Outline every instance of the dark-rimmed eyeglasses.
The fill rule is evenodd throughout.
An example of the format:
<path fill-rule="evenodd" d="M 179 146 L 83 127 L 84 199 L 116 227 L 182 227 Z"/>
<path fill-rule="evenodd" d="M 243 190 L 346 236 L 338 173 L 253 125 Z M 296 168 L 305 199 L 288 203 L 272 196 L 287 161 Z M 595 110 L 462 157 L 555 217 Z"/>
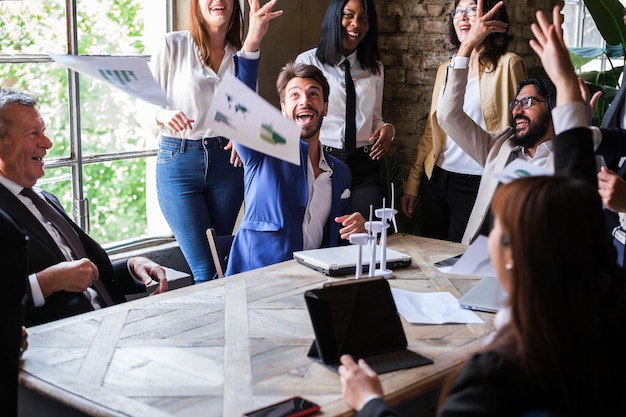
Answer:
<path fill-rule="evenodd" d="M 468 18 L 471 17 L 475 17 L 477 13 L 477 6 L 471 6 L 470 8 L 464 9 L 457 8 L 453 10 L 449 13 L 453 20 L 454 19 L 460 19 L 463 15 L 464 13 Z"/>
<path fill-rule="evenodd" d="M 546 101 L 537 98 L 535 97 L 530 96 L 519 99 L 514 99 L 510 101 L 509 106 L 511 113 L 519 103 L 521 109 L 527 109 L 534 105 L 534 102 L 541 102 L 545 103 Z"/>

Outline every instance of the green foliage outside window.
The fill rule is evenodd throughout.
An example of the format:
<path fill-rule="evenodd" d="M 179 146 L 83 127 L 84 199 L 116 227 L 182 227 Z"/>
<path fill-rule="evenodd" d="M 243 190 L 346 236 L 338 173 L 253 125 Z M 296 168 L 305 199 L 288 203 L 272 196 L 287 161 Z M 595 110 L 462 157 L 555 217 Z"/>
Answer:
<path fill-rule="evenodd" d="M 83 194 L 89 202 L 90 235 L 102 243 L 115 242 L 146 235 L 146 158 L 92 163 L 83 165 Z M 97 81 L 79 76 L 82 155 L 86 156 L 147 149 L 145 134 L 137 120 L 138 105 L 134 99 Z M 144 53 L 144 6 L 153 7 L 152 0 L 77 0 L 78 54 L 103 55 L 136 55 Z M 65 8 L 65 0 L 26 0 L 22 2 L 0 2 L 0 60 L 8 55 L 41 56 L 51 52 L 65 54 L 67 42 Z M 12 87 L 32 93 L 40 98 L 39 108 L 47 127 L 47 133 L 55 145 L 48 151 L 47 160 L 70 157 L 70 125 L 67 69 L 53 62 L 0 62 L 0 82 L 3 87 Z M 73 209 L 70 167 L 49 167 L 39 185 L 59 196 L 68 211 Z"/>

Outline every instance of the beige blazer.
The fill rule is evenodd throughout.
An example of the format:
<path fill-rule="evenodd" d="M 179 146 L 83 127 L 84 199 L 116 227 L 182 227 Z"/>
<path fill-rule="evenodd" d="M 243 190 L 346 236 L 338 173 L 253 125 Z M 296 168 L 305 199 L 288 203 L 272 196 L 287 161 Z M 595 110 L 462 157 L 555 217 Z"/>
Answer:
<path fill-rule="evenodd" d="M 469 221 L 462 239 L 462 243 L 471 243 L 478 234 L 488 212 L 493 195 L 499 183 L 494 174 L 500 172 L 511 160 L 515 159 L 521 148 L 510 140 L 513 135 L 513 130 L 510 126 L 497 133 L 490 133 L 485 131 L 470 118 L 463 110 L 464 97 L 468 69 L 452 69 L 448 68 L 442 88 L 443 89 L 437 116 L 439 125 L 454 138 L 459 146 L 480 164 L 484 166 L 484 169 L 475 203 L 471 213 Z M 549 166 L 554 166 L 553 153 L 551 153 L 547 162 Z"/>
<path fill-rule="evenodd" d="M 511 52 L 507 52 L 499 58 L 497 65 L 493 70 L 489 70 L 483 66 L 479 65 L 479 88 L 481 96 L 481 108 L 487 129 L 495 133 L 510 124 L 510 113 L 508 109 L 508 102 L 515 97 L 518 83 L 527 76 L 525 64 L 522 58 Z M 417 196 L 423 175 L 431 178 L 434 166 L 439 156 L 446 146 L 446 132 L 437 121 L 437 112 L 440 93 L 445 77 L 449 62 L 439 65 L 436 77 L 431 101 L 431 105 L 424 132 L 418 142 L 416 158 L 403 185 L 404 194 Z"/>

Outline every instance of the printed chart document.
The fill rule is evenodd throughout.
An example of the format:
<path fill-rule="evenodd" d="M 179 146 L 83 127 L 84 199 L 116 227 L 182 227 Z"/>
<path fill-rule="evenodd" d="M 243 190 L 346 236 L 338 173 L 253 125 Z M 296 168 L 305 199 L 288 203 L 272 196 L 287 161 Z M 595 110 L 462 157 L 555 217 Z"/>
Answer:
<path fill-rule="evenodd" d="M 47 53 L 53 60 L 82 74 L 87 75 L 111 85 L 133 96 L 155 105 L 167 107 L 167 101 L 166 94 L 155 81 L 145 59 L 140 57 L 93 56 L 67 55 Z"/>
<path fill-rule="evenodd" d="M 283 116 L 280 111 L 235 77 L 228 73 L 221 81 L 208 112 L 209 127 L 218 134 L 235 141 L 242 145 L 263 153 L 300 166 L 300 127 L 292 120 Z"/>

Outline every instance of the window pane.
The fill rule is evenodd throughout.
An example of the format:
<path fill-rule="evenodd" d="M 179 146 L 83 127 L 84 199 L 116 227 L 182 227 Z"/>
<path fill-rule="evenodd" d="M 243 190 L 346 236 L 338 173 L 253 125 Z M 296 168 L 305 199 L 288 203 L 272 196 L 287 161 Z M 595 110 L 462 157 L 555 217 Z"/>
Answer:
<path fill-rule="evenodd" d="M 48 158 L 66 158 L 70 156 L 69 114 L 67 87 L 67 70 L 58 64 L 49 62 L 41 62 L 37 63 L 0 63 L 0 78 L 2 87 L 11 87 L 21 91 L 27 91 L 39 98 L 39 109 L 47 128 L 47 134 L 53 142 L 53 146 L 48 152 Z"/>
<path fill-rule="evenodd" d="M 583 32 L 583 47 L 604 47 L 604 41 L 602 37 L 597 29 L 596 25 L 592 17 L 589 13 L 585 7 L 585 14 Z"/>
<path fill-rule="evenodd" d="M 137 117 L 138 100 L 125 93 L 102 82 L 80 74 L 79 78 L 81 95 L 81 135 L 83 155 L 87 156 L 100 154 L 143 150 L 147 149 L 146 141 L 147 133 L 142 130 Z M 151 148 L 155 148 L 155 144 L 151 143 Z"/>
<path fill-rule="evenodd" d="M 146 167 L 148 159 L 154 161 L 154 157 L 128 160 L 88 164 L 83 166 L 84 186 L 84 198 L 88 201 L 89 211 L 90 236 L 102 245 L 148 236 L 148 223 L 147 206 L 158 207 L 154 192 L 147 192 L 146 181 Z M 45 176 L 38 182 L 38 186 L 56 195 L 68 213 L 73 213 L 73 206 L 70 167 L 45 168 Z M 157 230 L 151 230 L 151 234 L 162 234 L 158 224 L 153 225 Z M 155 175 L 151 171 L 148 175 Z"/>
<path fill-rule="evenodd" d="M 145 35 L 147 30 L 152 31 L 150 25 L 157 23 L 160 27 L 160 33 L 165 34 L 165 0 L 156 1 L 152 0 L 77 0 L 78 20 L 77 32 L 79 41 L 78 50 L 79 54 L 102 55 L 131 55 L 149 53 L 150 49 L 146 43 L 154 37 Z"/>
<path fill-rule="evenodd" d="M 0 13 L 2 17 L 0 21 L 0 49 L 3 54 L 45 54 L 49 51 L 56 49 L 56 45 L 67 45 L 67 39 L 65 25 L 65 0 L 24 0 L 19 2 L 7 1 L 0 2 Z"/>
<path fill-rule="evenodd" d="M 577 2 L 568 2 L 566 1 L 562 10 L 562 13 L 564 17 L 563 33 L 565 44 L 569 47 L 578 47 L 578 39 L 580 16 L 581 10 L 583 10 Z"/>
<path fill-rule="evenodd" d="M 89 164 L 83 167 L 85 197 L 89 200 L 90 235 L 101 244 L 126 240 L 146 236 L 147 223 L 146 212 L 146 158 Z"/>
<path fill-rule="evenodd" d="M 68 214 L 72 217 L 73 206 L 71 180 L 71 172 L 69 167 L 57 167 L 53 168 L 45 167 L 45 175 L 37 182 L 37 186 L 54 194 L 59 200 Z"/>

